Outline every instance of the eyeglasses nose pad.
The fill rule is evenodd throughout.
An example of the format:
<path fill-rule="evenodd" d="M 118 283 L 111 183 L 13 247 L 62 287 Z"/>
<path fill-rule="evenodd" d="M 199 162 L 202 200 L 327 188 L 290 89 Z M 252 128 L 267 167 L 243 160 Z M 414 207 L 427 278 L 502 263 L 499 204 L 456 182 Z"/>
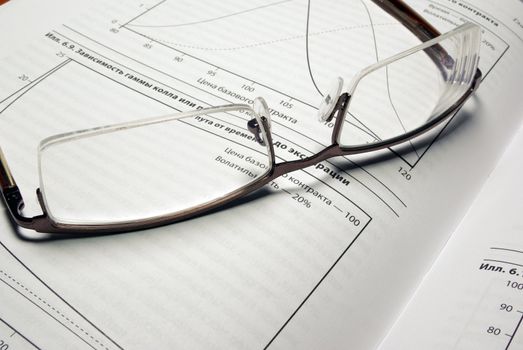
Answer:
<path fill-rule="evenodd" d="M 341 77 L 337 77 L 333 82 L 329 91 L 329 93 L 324 96 L 322 101 L 318 109 L 318 119 L 320 122 L 329 121 L 334 117 L 332 113 L 335 107 L 339 97 L 341 94 L 343 86 L 343 80 Z"/>
<path fill-rule="evenodd" d="M 262 120 L 266 120 L 270 130 L 271 125 L 271 121 L 268 107 L 266 102 L 263 98 L 259 97 L 254 100 L 253 106 L 254 114 L 254 118 L 247 122 L 247 126 L 249 131 L 254 135 L 256 140 L 260 145 L 264 146 L 265 144 L 264 138 L 262 132 L 261 125 L 263 125 Z"/>
<path fill-rule="evenodd" d="M 249 120 L 247 124 L 248 129 L 254 136 L 256 140 L 260 145 L 264 146 L 266 144 L 265 143 L 261 134 L 261 130 L 260 125 L 255 117 L 254 119 Z"/>

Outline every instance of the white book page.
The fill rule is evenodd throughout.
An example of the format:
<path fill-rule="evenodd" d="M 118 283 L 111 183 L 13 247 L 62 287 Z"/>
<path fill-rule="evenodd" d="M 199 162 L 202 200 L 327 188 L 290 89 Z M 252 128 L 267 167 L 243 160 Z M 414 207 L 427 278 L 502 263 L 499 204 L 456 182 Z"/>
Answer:
<path fill-rule="evenodd" d="M 30 42 L 37 40 L 40 34 L 51 27 L 69 18 L 74 16 L 101 1 L 89 1 L 89 2 L 77 0 L 66 1 L 58 0 L 49 0 L 44 2 L 31 0 L 17 0 L 4 3 L 0 8 L 0 31 L 2 34 L 0 44 L 0 57 L 11 55 L 16 52 L 18 47 L 25 46 Z"/>
<path fill-rule="evenodd" d="M 413 348 L 434 349 L 521 349 L 523 345 L 523 246 L 521 210 L 523 206 L 523 190 L 520 184 L 523 165 L 520 154 L 523 147 L 523 128 L 516 137 L 491 175 L 475 202 L 423 281 L 413 298 L 379 349 L 409 349 Z"/>
<path fill-rule="evenodd" d="M 419 141 L 369 156 L 332 159 L 278 179 L 241 203 L 197 218 L 151 230 L 78 239 L 51 239 L 13 228 L 6 215 L 0 216 L 0 279 L 2 336 L 30 347 L 112 348 L 374 348 L 380 343 L 471 203 L 521 121 L 520 79 L 523 50 L 522 35 L 512 17 L 522 9 L 518 1 L 507 2 L 507 8 L 496 8 L 487 2 L 421 1 L 411 4 L 443 33 L 468 20 L 484 28 L 480 66 L 485 78 L 479 90 L 454 118 Z M 332 126 L 317 122 L 316 114 L 321 95 L 338 75 L 349 81 L 361 68 L 413 46 L 404 29 L 370 1 L 306 2 L 301 1 L 197 2 L 167 0 L 150 2 L 134 1 L 109 1 L 76 19 L 42 31 L 33 43 L 4 58 L 0 65 L 0 144 L 25 200 L 27 215 L 40 213 L 35 191 L 39 187 L 36 150 L 40 140 L 54 134 L 201 107 L 248 102 L 263 95 L 271 110 L 277 162 L 312 155 L 330 144 Z M 226 126 L 236 131 L 245 126 L 233 123 Z"/>

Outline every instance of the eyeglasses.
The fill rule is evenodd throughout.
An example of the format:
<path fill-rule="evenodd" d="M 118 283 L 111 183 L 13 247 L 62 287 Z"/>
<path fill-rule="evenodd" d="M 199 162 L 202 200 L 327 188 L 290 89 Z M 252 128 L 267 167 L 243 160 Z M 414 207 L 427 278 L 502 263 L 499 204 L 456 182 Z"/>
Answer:
<path fill-rule="evenodd" d="M 255 99 L 252 105 L 235 104 L 78 131 L 52 136 L 41 141 L 38 152 L 40 185 L 37 194 L 43 214 L 30 218 L 22 214 L 24 201 L 0 149 L 0 183 L 5 202 L 15 223 L 22 227 L 48 233 L 94 233 L 129 231 L 163 225 L 202 214 L 253 192 L 280 176 L 318 163 L 331 157 L 352 155 L 375 151 L 409 141 L 433 128 L 451 116 L 480 85 L 481 73 L 478 67 L 481 32 L 478 26 L 468 23 L 442 35 L 402 1 L 372 0 L 380 7 L 398 20 L 421 41 L 419 45 L 370 66 L 358 73 L 347 86 L 341 77 L 335 80 L 329 93 L 324 95 L 317 113 L 321 123 L 334 121 L 330 145 L 314 155 L 291 161 L 276 162 L 269 108 L 262 98 Z"/>

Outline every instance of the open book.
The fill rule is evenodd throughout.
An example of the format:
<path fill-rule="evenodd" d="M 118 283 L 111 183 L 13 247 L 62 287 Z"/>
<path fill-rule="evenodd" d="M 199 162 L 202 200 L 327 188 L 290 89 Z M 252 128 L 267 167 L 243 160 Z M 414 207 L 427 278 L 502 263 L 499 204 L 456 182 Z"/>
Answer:
<path fill-rule="evenodd" d="M 408 3 L 443 33 L 465 22 L 477 23 L 483 29 L 480 65 L 484 77 L 480 88 L 452 119 L 419 140 L 387 150 L 376 156 L 339 157 L 277 179 L 245 201 L 197 218 L 154 229 L 123 234 L 61 239 L 15 229 L 5 213 L 0 219 L 0 348 L 162 348 L 375 349 L 447 348 L 466 349 L 517 349 L 523 347 L 523 257 L 523 240 L 516 229 L 494 232 L 504 220 L 502 212 L 486 209 L 482 203 L 497 200 L 495 186 L 519 186 L 505 165 L 482 192 L 482 188 L 521 124 L 523 109 L 519 88 L 523 74 L 523 4 L 516 0 L 506 0 L 502 6 L 486 0 L 425 0 Z M 27 213 L 37 215 L 40 208 L 34 191 L 38 186 L 37 146 L 42 139 L 60 133 L 197 108 L 250 101 L 262 95 L 270 105 L 277 156 L 283 161 L 318 152 L 329 141 L 331 125 L 316 121 L 318 103 L 334 77 L 341 76 L 348 80 L 364 67 L 409 48 L 400 25 L 370 1 L 207 1 L 96 1 L 75 10 L 75 2 L 17 0 L 0 7 L 0 30 L 12 34 L 0 43 L 0 144 L 25 199 Z M 518 215 L 506 213 L 516 228 Z M 34 13 L 53 13 L 42 20 Z M 517 160 L 517 147 L 508 159 Z M 441 252 L 452 235 L 451 245 Z M 29 24 L 19 20 L 27 14 Z M 521 133 L 514 143 L 521 146 Z"/>

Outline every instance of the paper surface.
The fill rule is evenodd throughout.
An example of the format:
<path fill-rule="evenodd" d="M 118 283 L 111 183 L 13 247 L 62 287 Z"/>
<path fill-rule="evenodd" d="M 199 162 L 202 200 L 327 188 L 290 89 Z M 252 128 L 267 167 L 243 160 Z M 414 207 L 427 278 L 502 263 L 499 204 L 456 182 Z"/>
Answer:
<path fill-rule="evenodd" d="M 0 222 L 2 235 L 2 300 L 7 300 L 0 316 L 5 325 L 5 335 L 15 334 L 16 341 L 41 347 L 137 348 L 141 347 L 232 348 L 374 348 L 381 342 L 421 279 L 469 207 L 521 120 L 521 104 L 517 89 L 522 68 L 518 64 L 523 51 L 520 32 L 511 16 L 521 10 L 520 2 L 509 2 L 506 9 L 495 8 L 484 0 L 473 3 L 422 1 L 411 4 L 441 31 L 448 31 L 464 20 L 476 21 L 484 30 L 480 67 L 486 77 L 479 91 L 444 128 L 436 130 L 420 142 L 381 153 L 381 161 L 367 157 L 333 159 L 283 177 L 239 205 L 176 224 L 152 230 L 109 236 L 36 242 L 19 240 L 5 215 Z M 28 214 L 40 210 L 33 193 L 38 186 L 36 147 L 41 139 L 58 133 L 212 105 L 243 103 L 262 95 L 270 105 L 277 160 L 289 160 L 317 152 L 330 142 L 331 128 L 316 121 L 316 110 L 321 94 L 338 75 L 348 81 L 361 68 L 410 46 L 401 27 L 370 2 L 351 1 L 322 5 L 293 1 L 219 4 L 166 1 L 153 2 L 109 2 L 76 19 L 43 31 L 35 42 L 1 61 L 0 140 L 10 166 L 26 200 Z"/>
<path fill-rule="evenodd" d="M 379 349 L 417 348 L 435 349 L 521 349 L 523 345 L 523 283 L 523 247 L 521 213 L 523 196 L 520 177 L 523 167 L 521 152 L 523 145 L 523 130 L 520 130 L 464 219 L 426 277 L 410 303 Z"/>

